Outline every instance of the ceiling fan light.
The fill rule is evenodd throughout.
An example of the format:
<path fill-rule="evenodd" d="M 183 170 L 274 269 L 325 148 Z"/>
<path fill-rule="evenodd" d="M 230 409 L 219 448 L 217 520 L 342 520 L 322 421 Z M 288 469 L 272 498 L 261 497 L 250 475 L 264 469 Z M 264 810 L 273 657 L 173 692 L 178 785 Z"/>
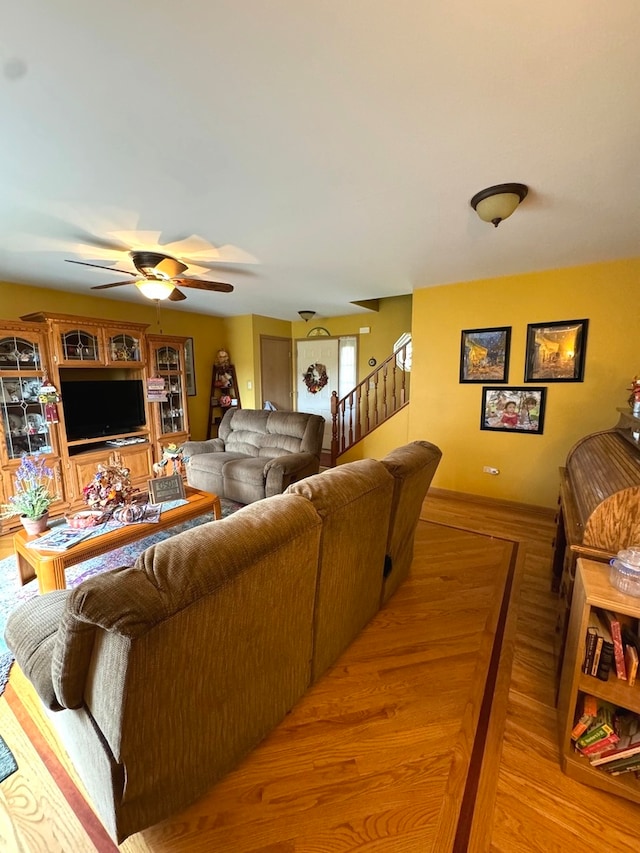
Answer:
<path fill-rule="evenodd" d="M 141 291 L 144 296 L 152 300 L 162 300 L 167 299 L 174 290 L 174 282 L 156 279 L 152 280 L 143 280 L 135 283 L 137 288 Z"/>
<path fill-rule="evenodd" d="M 527 195 L 528 189 L 524 184 L 510 183 L 490 187 L 477 193 L 470 201 L 471 206 L 475 209 L 480 219 L 486 222 L 490 222 L 496 227 L 513 213 L 519 204 Z"/>

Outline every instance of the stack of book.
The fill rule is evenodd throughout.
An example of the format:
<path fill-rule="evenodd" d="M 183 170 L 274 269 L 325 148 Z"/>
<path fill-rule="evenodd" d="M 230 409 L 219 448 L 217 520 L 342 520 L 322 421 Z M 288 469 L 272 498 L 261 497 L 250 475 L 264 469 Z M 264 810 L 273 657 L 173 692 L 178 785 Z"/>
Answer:
<path fill-rule="evenodd" d="M 613 775 L 618 775 L 629 772 L 637 772 L 640 768 L 640 718 L 635 714 L 626 711 L 615 718 L 615 729 L 618 735 L 618 741 L 609 747 L 602 749 L 590 758 L 591 764 Z"/>
<path fill-rule="evenodd" d="M 638 634 L 638 620 L 609 610 L 593 608 L 590 613 L 585 640 L 585 654 L 582 667 L 582 672 L 606 681 L 613 672 L 618 679 L 627 681 L 630 687 L 635 683 L 638 667 L 640 648 L 640 638 Z"/>
<path fill-rule="evenodd" d="M 577 716 L 571 736 L 576 750 L 589 759 L 591 765 L 612 775 L 618 775 L 633 772 L 640 778 L 640 718 L 637 714 L 621 709 L 617 709 L 612 705 L 589 694 L 582 694 Z"/>
<path fill-rule="evenodd" d="M 587 757 L 599 756 L 605 751 L 615 746 L 620 738 L 616 729 L 616 710 L 614 706 L 589 694 L 583 694 L 580 713 L 572 732 L 572 738 L 575 742 L 575 749 Z"/>

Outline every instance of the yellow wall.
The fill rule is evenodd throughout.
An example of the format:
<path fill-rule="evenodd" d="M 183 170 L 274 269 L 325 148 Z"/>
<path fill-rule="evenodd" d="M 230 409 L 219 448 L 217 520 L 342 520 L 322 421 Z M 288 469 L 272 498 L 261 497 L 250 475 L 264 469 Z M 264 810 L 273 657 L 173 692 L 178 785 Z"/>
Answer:
<path fill-rule="evenodd" d="M 440 445 L 444 455 L 433 484 L 438 487 L 548 507 L 555 506 L 558 490 L 558 467 L 564 465 L 567 454 L 577 439 L 598 430 L 611 428 L 618 422 L 616 407 L 625 406 L 631 379 L 640 372 L 640 311 L 640 258 L 424 289 L 413 292 L 413 372 L 409 428 L 409 439 L 423 438 Z M 482 386 L 458 383 L 461 329 L 512 326 L 509 385 L 523 385 L 527 324 L 578 319 L 589 319 L 584 383 L 548 383 L 544 435 L 489 432 L 480 430 Z M 482 473 L 484 465 L 500 469 L 498 477 Z"/>
<path fill-rule="evenodd" d="M 368 437 L 354 446 L 338 458 L 338 465 L 364 458 L 382 459 L 390 450 L 405 444 L 409 441 L 409 420 L 411 406 L 406 406 L 371 433 Z"/>
<path fill-rule="evenodd" d="M 225 318 L 224 323 L 224 348 L 229 352 L 231 362 L 235 367 L 240 396 L 240 403 L 243 408 L 255 408 L 254 359 L 253 324 L 251 315 Z M 252 383 L 252 388 L 248 389 L 248 382 Z"/>
<path fill-rule="evenodd" d="M 0 283 L 0 319 L 17 319 L 22 315 L 37 311 L 65 313 L 149 324 L 148 333 L 174 334 L 194 338 L 194 358 L 197 396 L 188 398 L 191 431 L 194 439 L 206 438 L 209 415 L 209 402 L 212 368 L 217 350 L 226 345 L 225 321 L 221 318 L 175 310 L 162 305 L 160 309 L 160 322 L 158 326 L 156 305 L 147 301 L 133 302 L 122 302 L 90 295 L 69 293 L 60 291 L 14 284 Z"/>
<path fill-rule="evenodd" d="M 321 326 L 327 329 L 332 336 L 358 335 L 359 339 L 358 350 L 358 379 L 364 378 L 372 369 L 368 364 L 368 360 L 373 357 L 380 363 L 392 353 L 393 345 L 403 332 L 411 331 L 412 313 L 412 295 L 384 298 L 379 300 L 379 311 L 362 314 L 317 319 L 313 318 L 307 324 L 303 321 L 296 321 L 291 324 L 293 339 L 304 339 L 313 326 Z M 369 334 L 358 334 L 361 327 L 370 327 Z"/>

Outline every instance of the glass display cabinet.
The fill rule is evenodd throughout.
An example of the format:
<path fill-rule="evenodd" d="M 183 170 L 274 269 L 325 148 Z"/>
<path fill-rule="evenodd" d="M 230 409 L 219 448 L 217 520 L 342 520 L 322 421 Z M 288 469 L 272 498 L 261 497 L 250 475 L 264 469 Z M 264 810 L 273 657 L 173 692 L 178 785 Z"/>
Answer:
<path fill-rule="evenodd" d="M 42 359 L 41 343 L 38 336 L 22 331 L 13 334 L 0 329 L 0 421 L 3 428 L 5 461 L 16 460 L 25 454 L 41 453 L 51 454 L 56 452 L 52 435 L 53 424 L 47 423 L 44 404 L 38 400 L 45 369 Z"/>
<path fill-rule="evenodd" d="M 157 458 L 161 459 L 164 448 L 169 444 L 180 444 L 189 438 L 189 427 L 186 388 L 184 350 L 186 338 L 173 338 L 148 335 L 150 377 L 163 380 L 163 387 L 156 401 L 151 403 L 154 421 L 157 444 Z"/>

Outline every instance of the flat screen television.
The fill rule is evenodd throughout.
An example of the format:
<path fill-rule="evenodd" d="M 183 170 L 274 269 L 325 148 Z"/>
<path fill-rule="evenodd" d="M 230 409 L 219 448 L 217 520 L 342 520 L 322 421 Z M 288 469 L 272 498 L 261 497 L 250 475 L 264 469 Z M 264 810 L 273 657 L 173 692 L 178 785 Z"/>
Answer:
<path fill-rule="evenodd" d="M 116 380 L 101 380 L 61 381 L 61 393 L 67 437 L 71 441 L 134 432 L 145 426 L 146 421 L 144 404 L 143 381 L 138 379 Z"/>

